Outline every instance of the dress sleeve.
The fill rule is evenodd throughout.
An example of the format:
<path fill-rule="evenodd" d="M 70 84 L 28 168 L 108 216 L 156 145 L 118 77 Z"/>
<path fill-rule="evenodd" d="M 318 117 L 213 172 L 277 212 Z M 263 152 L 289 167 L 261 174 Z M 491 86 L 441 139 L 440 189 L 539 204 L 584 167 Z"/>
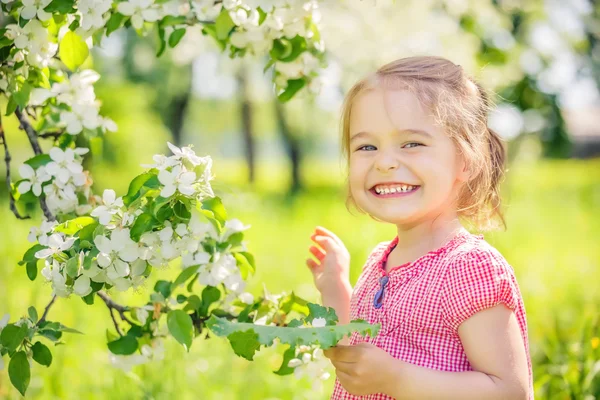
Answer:
<path fill-rule="evenodd" d="M 514 311 L 517 307 L 520 295 L 512 267 L 499 255 L 494 254 L 490 251 L 485 249 L 474 249 L 457 257 L 450 265 L 443 284 L 442 310 L 447 324 L 455 331 L 466 320 L 478 312 L 495 306 L 501 303 L 505 304 L 508 308 Z"/>

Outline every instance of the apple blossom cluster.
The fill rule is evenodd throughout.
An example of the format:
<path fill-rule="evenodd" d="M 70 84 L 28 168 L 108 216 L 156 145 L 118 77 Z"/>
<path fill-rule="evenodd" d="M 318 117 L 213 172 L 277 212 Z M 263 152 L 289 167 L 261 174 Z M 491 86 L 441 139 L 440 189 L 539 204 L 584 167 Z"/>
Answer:
<path fill-rule="evenodd" d="M 63 150 L 59 147 L 52 147 L 47 155 L 41 155 L 48 162 L 35 168 L 27 163 L 20 166 L 19 171 L 22 179 L 17 182 L 16 186 L 21 196 L 31 191 L 34 196 L 39 197 L 43 194 L 46 200 L 48 207 L 53 214 L 61 213 L 65 214 L 75 212 L 79 215 L 87 213 L 92 208 L 88 203 L 92 195 L 91 190 L 92 180 L 88 171 L 84 171 L 82 165 L 82 156 L 88 152 L 88 148 L 67 148 Z"/>
<path fill-rule="evenodd" d="M 48 104 L 50 109 L 43 114 L 47 124 L 46 129 L 50 126 L 60 128 L 70 135 L 78 135 L 85 130 L 92 132 L 98 130 L 100 134 L 108 131 L 115 132 L 118 128 L 112 119 L 100 116 L 99 111 L 100 105 L 95 96 L 93 85 L 101 76 L 93 70 L 84 70 L 78 73 L 72 74 L 69 78 L 63 77 L 62 82 L 55 82 L 50 89 L 36 88 L 32 90 L 30 104 L 35 106 L 45 104 L 49 100 L 54 99 Z"/>
<path fill-rule="evenodd" d="M 141 177 L 149 177 L 145 183 L 152 186 L 144 193 L 150 197 L 140 197 L 137 204 L 132 202 L 126 205 L 122 197 L 117 197 L 114 191 L 109 189 L 104 191 L 100 205 L 91 210 L 90 217 L 82 217 L 74 223 L 84 226 L 72 235 L 65 233 L 65 227 L 70 221 L 63 224 L 44 221 L 40 227 L 32 229 L 28 239 L 39 243 L 41 248 L 35 252 L 35 257 L 46 262 L 41 274 L 51 283 L 55 294 L 64 298 L 72 293 L 82 297 L 91 294 L 93 283 L 105 283 L 121 291 L 140 286 L 148 275 L 150 267 L 163 267 L 181 256 L 183 268 L 195 267 L 199 284 L 216 287 L 223 284 L 227 290 L 239 295 L 243 294 L 245 283 L 235 257 L 229 250 L 229 246 L 222 247 L 213 245 L 226 243 L 233 235 L 249 228 L 236 219 L 227 220 L 219 232 L 212 223 L 201 221 L 202 215 L 196 210 L 186 208 L 186 201 L 199 202 L 214 195 L 210 186 L 212 163 L 210 157 L 198 157 L 190 147 L 179 148 L 168 143 L 174 154 L 169 157 L 162 155 L 153 156 L 156 164 L 150 165 L 152 169 Z M 51 171 L 55 180 L 61 179 L 67 184 L 72 178 L 73 168 L 69 163 L 52 165 L 48 163 L 42 172 Z M 23 190 L 30 188 L 39 193 L 38 182 L 33 179 L 19 183 Z M 161 209 L 171 212 L 172 207 L 180 209 L 179 214 L 166 214 L 167 218 L 161 222 Z M 150 214 L 149 209 L 156 211 L 156 216 Z M 61 154 L 68 153 L 54 147 Z"/>

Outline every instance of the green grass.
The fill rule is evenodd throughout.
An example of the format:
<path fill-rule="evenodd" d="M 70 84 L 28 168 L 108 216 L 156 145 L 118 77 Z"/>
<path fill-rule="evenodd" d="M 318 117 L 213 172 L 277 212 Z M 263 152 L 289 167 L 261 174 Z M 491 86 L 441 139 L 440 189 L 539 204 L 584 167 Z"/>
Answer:
<path fill-rule="evenodd" d="M 582 398 L 591 393 L 600 396 L 598 385 L 586 385 L 578 370 L 598 358 L 597 329 L 589 326 L 584 337 L 581 329 L 598 309 L 600 293 L 597 289 L 600 275 L 600 161 L 550 161 L 512 166 L 504 190 L 508 231 L 485 234 L 486 239 L 500 250 L 515 269 L 526 305 L 536 385 L 536 398 Z M 333 379 L 328 380 L 320 394 L 311 392 L 310 383 L 273 374 L 282 356 L 273 349 L 261 351 L 253 364 L 235 356 L 227 341 L 217 338 L 206 341 L 197 338 L 188 354 L 173 340 L 167 341 L 167 358 L 163 361 L 135 368 L 133 373 L 126 374 L 109 366 L 104 330 L 112 326 L 108 312 L 102 304 L 87 306 L 78 298 L 58 299 L 50 313 L 50 318 L 85 332 L 84 336 L 66 335 L 67 344 L 53 348 L 54 361 L 50 369 L 35 364 L 27 399 L 168 399 L 176 397 L 183 399 L 326 399 L 332 391 Z M 342 238 L 352 255 L 351 276 L 354 283 L 367 255 L 377 243 L 395 235 L 394 227 L 380 224 L 364 216 L 353 216 L 345 209 L 342 173 L 339 164 L 325 165 L 307 163 L 303 171 L 309 185 L 306 192 L 294 198 L 286 197 L 285 167 L 262 164 L 259 169 L 260 180 L 253 188 L 242 184 L 246 174 L 239 164 L 216 160 L 214 170 L 217 177 L 214 188 L 223 198 L 230 215 L 252 225 L 247 235 L 249 249 L 257 259 L 257 274 L 250 280 L 249 291 L 259 295 L 264 282 L 271 292 L 293 291 L 312 301 L 320 300 L 304 263 L 308 256 L 309 236 L 316 225 L 326 226 Z M 17 221 L 4 200 L 0 205 L 0 220 L 3 224 L 0 245 L 0 315 L 10 311 L 12 320 L 26 313 L 30 304 L 41 310 L 50 298 L 51 287 L 39 278 L 32 283 L 17 262 L 28 247 L 26 237 L 32 221 Z M 104 166 L 101 172 L 96 171 L 98 189 L 110 186 L 122 193 L 137 171 L 132 168 L 126 171 Z M 175 266 L 157 272 L 150 283 L 137 292 L 115 297 L 121 302 L 135 305 L 144 302 L 155 278 L 174 278 L 179 268 Z M 17 399 L 21 396 L 11 387 L 6 370 L 0 371 L 0 398 Z"/>

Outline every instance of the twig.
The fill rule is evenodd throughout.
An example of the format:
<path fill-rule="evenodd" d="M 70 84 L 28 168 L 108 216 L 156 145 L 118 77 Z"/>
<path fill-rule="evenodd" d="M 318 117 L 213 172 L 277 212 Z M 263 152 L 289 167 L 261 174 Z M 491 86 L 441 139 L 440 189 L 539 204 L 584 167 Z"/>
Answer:
<path fill-rule="evenodd" d="M 35 154 L 38 155 L 43 153 L 39 144 L 37 137 L 37 133 L 29 123 L 25 115 L 21 111 L 18 107 L 15 111 L 15 115 L 16 115 L 20 123 L 20 128 L 24 130 L 26 133 L 32 148 Z"/>
<path fill-rule="evenodd" d="M 109 307 L 109 312 L 114 325 L 116 330 L 119 335 L 119 336 L 123 336 L 122 333 L 114 316 L 113 310 L 114 309 Z"/>
<path fill-rule="evenodd" d="M 25 131 L 30 143 L 33 150 L 36 155 L 39 155 L 43 153 L 39 143 L 37 133 L 29 123 L 25 115 L 21 111 L 18 106 L 15 111 L 15 113 L 20 123 L 20 128 Z M 49 209 L 46 202 L 45 198 L 41 197 L 39 198 L 40 206 L 45 216 L 48 221 L 55 221 L 56 219 Z"/>
<path fill-rule="evenodd" d="M 16 207 L 15 200 L 12 192 L 10 172 L 10 168 L 11 156 L 9 151 L 5 133 L 2 123 L 1 116 L 0 117 L 0 137 L 2 141 L 4 148 L 5 155 L 6 173 L 6 183 L 8 191 L 9 196 L 10 208 L 14 215 L 19 219 L 29 219 L 29 216 L 22 216 L 18 211 Z"/>
<path fill-rule="evenodd" d="M 57 296 L 55 295 L 54 294 L 51 300 L 45 308 L 43 313 L 42 316 L 37 323 L 37 325 L 39 325 L 46 320 L 47 315 L 51 306 L 52 306 L 55 301 Z"/>
<path fill-rule="evenodd" d="M 123 306 L 119 304 L 114 302 L 107 294 L 102 291 L 98 291 L 97 294 L 105 303 L 109 309 L 114 309 L 118 312 L 121 319 L 125 321 L 131 325 L 135 325 L 135 323 L 125 316 L 125 312 L 130 310 L 130 308 L 126 306 Z M 111 313 L 112 316 L 112 310 Z"/>
<path fill-rule="evenodd" d="M 52 138 L 55 140 L 63 134 L 63 132 L 61 131 L 57 131 L 55 132 L 49 132 L 38 134 L 38 137 L 44 139 L 48 138 Z"/>

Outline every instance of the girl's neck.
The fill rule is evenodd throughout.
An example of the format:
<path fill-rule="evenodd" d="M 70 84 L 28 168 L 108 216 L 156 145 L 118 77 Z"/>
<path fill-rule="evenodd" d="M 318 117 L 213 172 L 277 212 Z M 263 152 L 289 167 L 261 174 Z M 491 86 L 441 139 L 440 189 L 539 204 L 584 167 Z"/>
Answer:
<path fill-rule="evenodd" d="M 456 215 L 445 217 L 441 216 L 433 221 L 429 221 L 415 225 L 409 226 L 397 225 L 398 243 L 389 255 L 386 270 L 415 260 L 431 251 L 435 250 L 441 247 L 464 229 L 460 223 Z"/>

